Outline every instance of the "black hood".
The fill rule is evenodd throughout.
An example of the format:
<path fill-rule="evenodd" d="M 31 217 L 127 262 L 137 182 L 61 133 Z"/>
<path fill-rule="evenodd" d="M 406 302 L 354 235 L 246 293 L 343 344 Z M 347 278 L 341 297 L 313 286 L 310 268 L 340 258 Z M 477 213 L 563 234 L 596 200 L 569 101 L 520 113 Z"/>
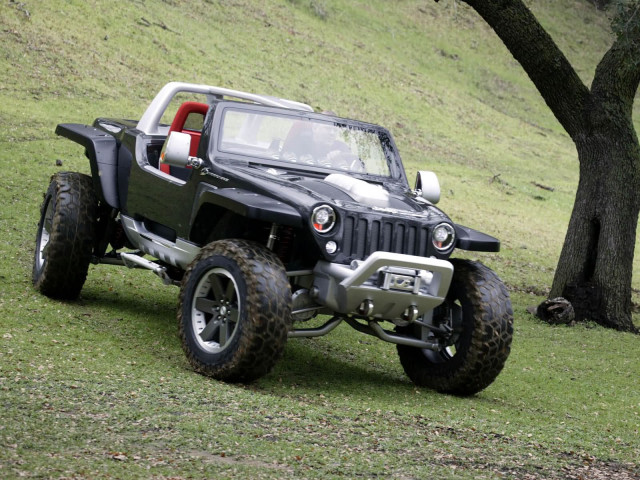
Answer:
<path fill-rule="evenodd" d="M 237 180 L 239 184 L 233 186 L 256 191 L 295 207 L 307 208 L 320 202 L 329 202 L 349 209 L 362 210 L 374 210 L 380 212 L 387 212 L 401 217 L 404 213 L 412 217 L 433 214 L 446 217 L 443 212 L 427 202 L 416 198 L 409 189 L 395 182 L 385 182 L 383 186 L 379 179 L 367 180 L 355 175 L 336 173 L 319 176 L 307 176 L 279 170 L 252 166 L 241 168 L 236 167 L 229 174 Z M 276 184 L 280 188 L 273 188 Z"/>

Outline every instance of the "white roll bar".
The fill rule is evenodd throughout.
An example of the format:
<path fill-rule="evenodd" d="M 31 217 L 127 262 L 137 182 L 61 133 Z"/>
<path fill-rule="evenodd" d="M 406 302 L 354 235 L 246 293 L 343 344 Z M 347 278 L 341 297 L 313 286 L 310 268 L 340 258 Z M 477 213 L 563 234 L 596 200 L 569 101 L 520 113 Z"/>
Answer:
<path fill-rule="evenodd" d="M 183 92 L 219 96 L 248 101 L 259 104 L 278 107 L 298 110 L 313 111 L 312 107 L 303 103 L 285 99 L 264 95 L 255 94 L 219 87 L 205 85 L 180 82 L 170 82 L 162 88 L 150 104 L 137 124 L 137 129 L 147 134 L 160 134 L 159 127 L 160 120 L 171 100 L 177 93 Z"/>

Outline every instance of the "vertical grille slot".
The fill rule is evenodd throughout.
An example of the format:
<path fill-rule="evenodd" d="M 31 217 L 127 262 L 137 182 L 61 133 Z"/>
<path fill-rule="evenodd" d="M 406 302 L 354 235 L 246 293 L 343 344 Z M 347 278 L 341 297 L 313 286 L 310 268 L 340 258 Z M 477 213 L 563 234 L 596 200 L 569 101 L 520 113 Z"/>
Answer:
<path fill-rule="evenodd" d="M 405 232 L 406 226 L 403 224 L 396 224 L 392 234 L 393 252 L 398 253 L 406 253 L 405 248 L 409 246 L 405 244 Z"/>
<path fill-rule="evenodd" d="M 355 221 L 354 217 L 350 216 L 345 216 L 344 219 L 343 244 L 343 252 L 347 255 L 351 255 L 353 251 L 353 247 L 352 242 L 355 241 L 354 221 Z"/>
<path fill-rule="evenodd" d="M 379 249 L 384 251 L 389 252 L 391 251 L 393 236 L 393 224 L 389 222 L 383 222 L 383 230 L 381 233 L 380 243 L 382 247 Z"/>
<path fill-rule="evenodd" d="M 377 221 L 373 221 L 371 227 L 371 231 L 369 237 L 369 247 L 367 251 L 367 255 L 374 251 L 380 250 L 379 244 L 380 246 L 380 223 Z"/>
<path fill-rule="evenodd" d="M 355 252 L 359 258 L 363 258 L 367 251 L 366 249 L 367 239 L 369 235 L 369 231 L 368 224 L 366 219 L 359 219 L 357 224 L 358 226 L 355 233 L 355 246 L 356 244 Z"/>
<path fill-rule="evenodd" d="M 348 213 L 344 218 L 343 252 L 347 255 L 359 258 L 364 258 L 376 251 L 384 251 L 411 255 L 428 256 L 428 249 L 429 229 L 417 221 L 405 220 L 360 218 L 356 215 Z"/>
<path fill-rule="evenodd" d="M 416 234 L 417 228 L 411 224 L 408 229 L 405 241 L 406 249 L 406 253 L 413 255 L 419 255 L 418 245 L 416 241 Z"/>

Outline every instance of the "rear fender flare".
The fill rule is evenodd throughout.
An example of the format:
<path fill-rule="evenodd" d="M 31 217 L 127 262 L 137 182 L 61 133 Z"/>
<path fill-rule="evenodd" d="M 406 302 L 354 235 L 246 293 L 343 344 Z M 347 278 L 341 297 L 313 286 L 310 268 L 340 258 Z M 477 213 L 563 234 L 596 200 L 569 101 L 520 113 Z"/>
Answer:
<path fill-rule="evenodd" d="M 90 162 L 92 176 L 95 190 L 100 200 L 114 208 L 119 209 L 120 204 L 117 186 L 117 171 L 118 163 L 117 158 L 118 143 L 115 137 L 101 130 L 91 126 L 79 124 L 59 124 L 56 128 L 55 133 L 71 140 L 85 147 L 85 152 Z"/>

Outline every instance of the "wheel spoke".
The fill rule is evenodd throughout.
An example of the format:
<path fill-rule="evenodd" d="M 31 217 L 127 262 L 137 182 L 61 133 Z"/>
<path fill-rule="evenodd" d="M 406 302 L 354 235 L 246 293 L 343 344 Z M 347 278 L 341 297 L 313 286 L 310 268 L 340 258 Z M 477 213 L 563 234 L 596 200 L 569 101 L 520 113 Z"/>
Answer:
<path fill-rule="evenodd" d="M 229 323 L 225 320 L 226 321 L 222 321 L 220 327 L 219 343 L 221 347 L 225 345 L 229 339 L 230 335 L 230 333 L 234 330 L 229 328 Z"/>
<path fill-rule="evenodd" d="M 463 329 L 462 325 L 463 321 L 463 316 L 462 307 L 457 303 L 453 303 L 451 306 L 451 323 L 452 331 L 458 333 L 462 331 Z"/>
<path fill-rule="evenodd" d="M 224 324 L 225 323 L 218 320 L 211 320 L 199 334 L 201 339 L 206 342 L 212 341 L 214 337 Z"/>
<path fill-rule="evenodd" d="M 200 311 L 206 313 L 214 313 L 215 309 L 218 305 L 218 302 L 212 300 L 205 297 L 197 297 L 195 303 L 195 308 Z"/>
<path fill-rule="evenodd" d="M 229 301 L 230 301 L 234 300 L 236 292 L 235 290 L 235 286 L 233 282 L 229 281 L 227 285 L 225 296 L 225 298 Z"/>
<path fill-rule="evenodd" d="M 208 278 L 214 298 L 219 302 L 226 298 L 227 298 L 220 277 L 216 274 L 212 274 Z"/>
<path fill-rule="evenodd" d="M 236 323 L 239 319 L 239 309 L 235 306 L 230 306 L 228 310 L 228 317 L 230 321 Z"/>

